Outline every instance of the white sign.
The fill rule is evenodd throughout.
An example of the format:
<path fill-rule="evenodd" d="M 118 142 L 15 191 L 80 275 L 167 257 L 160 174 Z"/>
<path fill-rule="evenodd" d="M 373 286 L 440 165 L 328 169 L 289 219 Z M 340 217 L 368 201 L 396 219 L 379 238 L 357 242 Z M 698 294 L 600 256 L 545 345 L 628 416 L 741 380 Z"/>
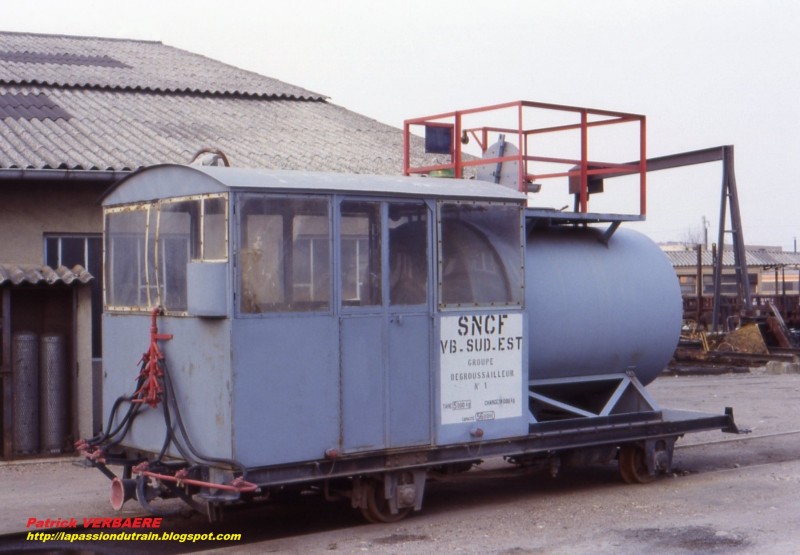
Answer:
<path fill-rule="evenodd" d="M 482 314 L 478 315 L 444 316 L 440 321 L 440 386 L 441 424 L 450 424 L 518 417 L 522 415 L 523 405 L 526 400 L 522 398 L 523 362 L 522 357 L 523 337 L 522 314 Z"/>

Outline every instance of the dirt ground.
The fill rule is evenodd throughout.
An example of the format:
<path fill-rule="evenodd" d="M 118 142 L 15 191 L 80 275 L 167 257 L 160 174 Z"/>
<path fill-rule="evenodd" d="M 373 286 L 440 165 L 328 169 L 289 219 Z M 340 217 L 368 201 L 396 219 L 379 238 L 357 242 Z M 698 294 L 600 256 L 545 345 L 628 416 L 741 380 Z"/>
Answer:
<path fill-rule="evenodd" d="M 242 532 L 245 540 L 226 549 L 231 553 L 340 553 L 419 554 L 442 553 L 535 554 L 551 553 L 636 554 L 649 551 L 664 553 L 792 553 L 800 543 L 800 418 L 800 374 L 771 375 L 757 369 L 750 373 L 713 376 L 662 376 L 647 388 L 663 407 L 721 413 L 727 405 L 734 407 L 737 424 L 753 429 L 746 440 L 718 432 L 694 433 L 680 440 L 676 449 L 673 474 L 644 486 L 624 486 L 611 466 L 565 472 L 557 478 L 512 475 L 499 479 L 478 468 L 454 482 L 430 483 L 422 511 L 396 524 L 364 525 L 345 504 L 325 503 L 317 499 L 299 506 L 235 516 L 225 522 L 225 530 Z M 28 519 L 62 519 L 144 515 L 134 501 L 129 501 L 120 513 L 113 512 L 108 501 L 110 482 L 96 470 L 78 467 L 73 460 L 0 464 L 0 534 L 26 531 Z M 169 546 L 149 544 L 153 552 L 187 552 L 214 547 L 210 544 Z M 174 524 L 175 529 L 200 533 L 212 529 L 201 517 Z"/>

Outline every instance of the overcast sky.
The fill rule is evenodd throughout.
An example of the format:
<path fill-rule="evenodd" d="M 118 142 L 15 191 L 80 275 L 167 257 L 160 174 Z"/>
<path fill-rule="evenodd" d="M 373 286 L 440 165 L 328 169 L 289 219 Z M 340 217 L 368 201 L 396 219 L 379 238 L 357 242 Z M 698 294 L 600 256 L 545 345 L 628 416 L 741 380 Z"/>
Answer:
<path fill-rule="evenodd" d="M 4 9 L 0 30 L 157 40 L 327 95 L 332 102 L 399 128 L 404 119 L 512 100 L 530 100 L 639 113 L 648 116 L 648 157 L 729 144 L 735 145 L 737 180 L 747 243 L 775 245 L 791 250 L 800 232 L 800 191 L 795 166 L 800 160 L 800 3 L 795 0 L 607 0 L 411 0 L 395 1 L 355 0 L 217 1 L 141 0 L 134 2 L 39 0 L 33 4 L 14 3 L 15 10 Z M 702 217 L 709 219 L 711 240 L 716 242 L 721 188 L 721 165 L 713 164 L 650 174 L 647 223 L 629 224 L 660 242 L 701 235 Z"/>

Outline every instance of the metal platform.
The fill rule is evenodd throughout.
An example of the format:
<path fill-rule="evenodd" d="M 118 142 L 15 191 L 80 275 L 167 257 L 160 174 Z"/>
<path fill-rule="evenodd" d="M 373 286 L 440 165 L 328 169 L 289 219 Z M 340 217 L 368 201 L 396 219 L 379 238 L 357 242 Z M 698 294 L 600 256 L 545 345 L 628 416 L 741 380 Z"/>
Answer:
<path fill-rule="evenodd" d="M 526 208 L 525 213 L 526 219 L 533 221 L 538 225 L 588 224 L 599 223 L 615 223 L 644 221 L 645 217 L 641 215 L 631 214 L 591 213 L 586 213 L 567 211 L 563 211 L 547 208 L 534 208 Z"/>
<path fill-rule="evenodd" d="M 715 430 L 731 433 L 741 433 L 735 422 L 732 409 L 727 407 L 723 415 L 680 410 L 663 410 L 572 419 L 531 424 L 527 436 L 489 442 L 443 446 L 427 449 L 399 450 L 388 453 L 350 457 L 273 467 L 248 469 L 248 480 L 265 487 L 294 484 L 395 470 L 434 467 L 467 462 L 494 456 L 512 457 L 544 455 L 587 448 L 608 447 L 665 438 L 676 438 L 688 433 Z"/>

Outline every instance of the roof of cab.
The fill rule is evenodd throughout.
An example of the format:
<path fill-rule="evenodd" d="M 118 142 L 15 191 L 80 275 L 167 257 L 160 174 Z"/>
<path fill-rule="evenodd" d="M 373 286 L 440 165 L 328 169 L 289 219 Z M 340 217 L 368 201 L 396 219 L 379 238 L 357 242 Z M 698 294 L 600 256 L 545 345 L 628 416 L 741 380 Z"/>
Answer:
<path fill-rule="evenodd" d="M 513 189 L 483 181 L 412 176 L 395 176 L 239 168 L 208 166 L 191 166 L 168 164 L 147 167 L 137 171 L 119 181 L 105 193 L 102 199 L 103 205 L 108 206 L 150 201 L 167 198 L 232 191 L 266 191 L 286 193 L 297 192 L 310 193 L 343 193 L 353 195 L 429 198 L 447 198 L 471 200 L 525 201 L 525 195 Z"/>

